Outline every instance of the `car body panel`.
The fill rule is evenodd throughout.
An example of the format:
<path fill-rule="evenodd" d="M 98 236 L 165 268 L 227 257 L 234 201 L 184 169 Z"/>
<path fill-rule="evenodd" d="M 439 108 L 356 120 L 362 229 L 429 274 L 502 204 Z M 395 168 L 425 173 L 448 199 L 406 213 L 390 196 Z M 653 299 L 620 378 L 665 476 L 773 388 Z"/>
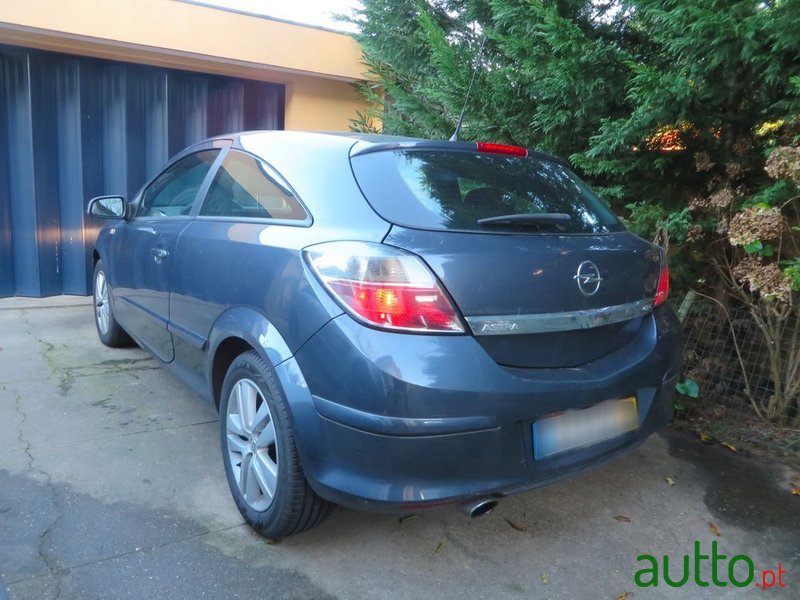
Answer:
<path fill-rule="evenodd" d="M 360 189 L 353 178 L 349 160 L 349 151 L 355 142 L 352 138 L 342 135 L 329 135 L 300 132 L 264 132 L 244 135 L 239 138 L 237 146 L 262 158 L 284 177 L 310 211 L 313 219 L 313 226 L 307 233 L 291 231 L 283 241 L 298 249 L 315 242 L 311 238 L 319 242 L 334 240 L 349 240 L 381 242 L 388 232 L 390 225 L 375 212 L 364 199 Z M 296 237 L 297 242 L 291 243 L 289 236 Z"/>
<path fill-rule="evenodd" d="M 227 307 L 238 305 L 248 306 L 270 317 L 270 321 L 281 331 L 291 350 L 295 350 L 332 316 L 310 288 L 304 273 L 299 251 L 270 244 L 268 239 L 278 227 L 252 223 L 231 223 L 207 220 L 191 223 L 182 236 L 174 260 L 176 272 L 172 283 L 170 318 L 170 328 L 198 348 L 203 348 L 216 320 Z M 209 282 L 218 282 L 224 285 L 209 285 Z M 232 274 L 232 264 L 237 267 Z"/>
<path fill-rule="evenodd" d="M 598 235 L 566 235 L 544 234 L 519 235 L 420 230 L 394 226 L 384 242 L 413 252 L 422 258 L 445 285 L 464 317 L 489 316 L 515 318 L 548 314 L 560 314 L 629 304 L 654 297 L 662 261 L 661 252 L 650 244 L 627 232 Z M 501 364 L 527 368 L 575 367 L 599 358 L 630 342 L 642 326 L 643 320 L 634 318 L 601 327 L 525 335 L 511 330 L 508 334 L 483 337 L 481 331 L 474 331 L 483 347 Z M 582 293 L 577 283 L 577 271 L 586 260 L 597 266 L 602 280 L 592 296 Z"/>
<path fill-rule="evenodd" d="M 299 441 L 308 477 L 319 493 L 343 503 L 396 509 L 417 502 L 447 501 L 479 494 L 507 494 L 512 489 L 527 489 L 559 477 L 561 470 L 575 471 L 603 461 L 606 457 L 633 445 L 671 420 L 673 391 L 680 357 L 680 327 L 671 308 L 657 308 L 635 346 L 579 369 L 511 369 L 500 367 L 486 355 L 471 336 L 440 336 L 418 353 L 406 352 L 409 336 L 367 329 L 345 315 L 331 321 L 293 357 L 311 394 L 317 415 L 308 416 L 317 432 L 312 442 Z M 635 395 L 639 406 L 640 430 L 600 444 L 540 461 L 534 461 L 531 423 L 544 415 L 590 406 L 598 402 Z M 654 382 L 653 372 L 663 373 Z"/>
<path fill-rule="evenodd" d="M 167 327 L 169 320 L 169 298 L 172 263 L 170 257 L 174 254 L 179 236 L 191 221 L 187 218 L 139 219 L 132 223 L 123 222 L 117 225 L 109 249 L 111 256 L 125 255 L 127 260 L 115 261 L 112 280 L 114 299 L 114 308 L 120 324 L 162 361 L 169 362 L 174 358 L 172 339 Z"/>
<path fill-rule="evenodd" d="M 447 288 L 464 316 L 497 315 L 519 315 L 571 311 L 618 305 L 654 296 L 661 264 L 661 253 L 649 243 L 627 232 L 598 235 L 572 235 L 538 234 L 521 235 L 430 231 L 394 226 L 384 242 L 410 251 L 422 257 Z M 591 297 L 581 293 L 575 278 L 579 265 L 588 259 L 598 266 L 602 280 L 596 292 Z"/>

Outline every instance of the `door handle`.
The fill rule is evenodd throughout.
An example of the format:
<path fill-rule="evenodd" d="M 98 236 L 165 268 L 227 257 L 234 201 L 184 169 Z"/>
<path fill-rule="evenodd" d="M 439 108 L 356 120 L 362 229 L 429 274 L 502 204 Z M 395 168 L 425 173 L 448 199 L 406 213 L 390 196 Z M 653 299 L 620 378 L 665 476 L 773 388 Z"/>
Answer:
<path fill-rule="evenodd" d="M 151 248 L 151 252 L 156 262 L 160 262 L 169 255 L 168 251 L 162 248 Z"/>

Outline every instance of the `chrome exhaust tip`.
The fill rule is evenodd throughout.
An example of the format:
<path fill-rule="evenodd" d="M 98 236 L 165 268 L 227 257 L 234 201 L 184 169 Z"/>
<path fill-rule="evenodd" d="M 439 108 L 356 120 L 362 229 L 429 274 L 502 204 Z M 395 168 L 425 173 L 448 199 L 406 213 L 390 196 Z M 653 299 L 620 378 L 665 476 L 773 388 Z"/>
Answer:
<path fill-rule="evenodd" d="M 461 510 L 470 518 L 478 518 L 489 514 L 498 506 L 498 499 L 491 497 L 482 497 L 468 501 L 461 504 Z"/>

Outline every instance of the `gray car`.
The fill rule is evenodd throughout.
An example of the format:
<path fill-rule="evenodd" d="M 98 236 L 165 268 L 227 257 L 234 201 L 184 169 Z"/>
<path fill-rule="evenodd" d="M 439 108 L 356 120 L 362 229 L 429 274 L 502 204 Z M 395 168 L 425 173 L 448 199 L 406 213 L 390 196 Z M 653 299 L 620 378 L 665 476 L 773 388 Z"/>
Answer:
<path fill-rule="evenodd" d="M 629 233 L 604 203 L 558 158 L 517 147 L 483 143 L 442 142 L 382 136 L 288 132 L 249 132 L 209 140 L 186 149 L 129 201 L 116 196 L 93 199 L 88 212 L 110 220 L 97 239 L 95 254 L 95 315 L 99 338 L 110 347 L 136 341 L 219 410 L 222 457 L 233 498 L 246 521 L 267 537 L 284 537 L 321 523 L 335 503 L 363 509 L 410 511 L 455 502 L 473 516 L 488 513 L 501 498 L 582 471 L 633 447 L 671 419 L 673 392 L 680 365 L 680 327 L 667 300 L 670 279 L 663 250 Z"/>

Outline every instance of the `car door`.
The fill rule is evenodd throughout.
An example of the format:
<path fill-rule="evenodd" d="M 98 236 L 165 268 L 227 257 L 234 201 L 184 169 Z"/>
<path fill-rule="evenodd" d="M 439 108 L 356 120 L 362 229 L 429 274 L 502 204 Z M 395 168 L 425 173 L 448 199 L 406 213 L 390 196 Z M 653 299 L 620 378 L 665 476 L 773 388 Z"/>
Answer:
<path fill-rule="evenodd" d="M 233 148 L 222 158 L 195 219 L 180 237 L 174 261 L 175 271 L 171 290 L 170 327 L 174 336 L 177 367 L 185 367 L 187 376 L 201 381 L 205 364 L 203 353 L 209 332 L 217 318 L 227 307 L 241 305 L 252 307 L 268 316 L 275 326 L 293 336 L 309 336 L 323 324 L 303 309 L 292 291 L 301 279 L 299 254 L 270 242 L 274 228 L 309 227 L 312 219 L 283 178 L 260 158 Z"/>
<path fill-rule="evenodd" d="M 137 204 L 135 218 L 119 226 L 115 232 L 115 273 L 113 290 L 117 317 L 122 326 L 144 346 L 164 362 L 171 362 L 174 357 L 172 338 L 167 326 L 169 315 L 169 294 L 172 260 L 178 237 L 190 222 L 193 205 L 219 152 L 216 147 L 192 153 L 171 164 L 142 191 Z"/>

